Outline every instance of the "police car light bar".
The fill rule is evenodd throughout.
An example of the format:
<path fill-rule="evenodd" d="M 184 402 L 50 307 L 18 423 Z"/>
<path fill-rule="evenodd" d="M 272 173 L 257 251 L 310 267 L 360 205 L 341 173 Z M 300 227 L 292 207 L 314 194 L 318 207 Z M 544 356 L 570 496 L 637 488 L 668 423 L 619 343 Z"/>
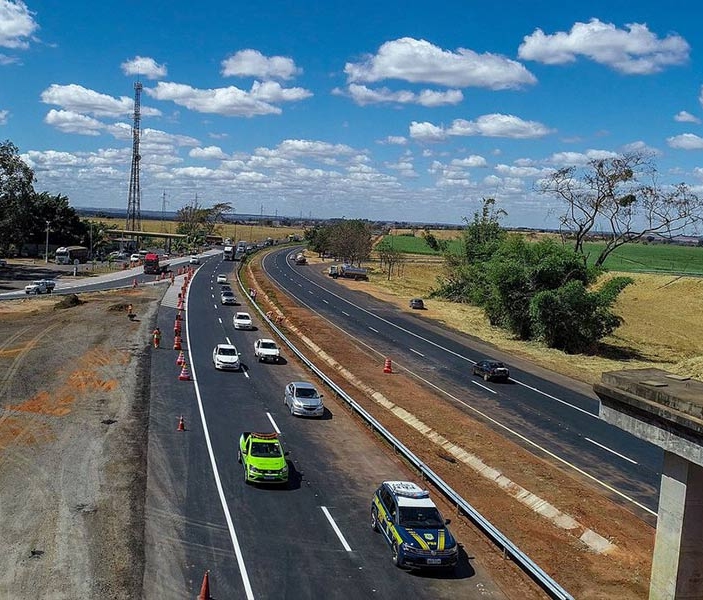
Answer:
<path fill-rule="evenodd" d="M 387 482 L 387 483 L 395 495 L 411 498 L 420 499 L 429 497 L 429 491 L 421 488 L 416 484 L 412 482 Z"/>

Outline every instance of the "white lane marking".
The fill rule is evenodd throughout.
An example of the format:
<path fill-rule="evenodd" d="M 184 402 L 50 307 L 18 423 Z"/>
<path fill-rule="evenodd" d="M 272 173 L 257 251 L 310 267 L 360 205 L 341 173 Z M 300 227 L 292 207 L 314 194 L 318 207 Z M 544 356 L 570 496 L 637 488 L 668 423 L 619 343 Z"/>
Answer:
<path fill-rule="evenodd" d="M 210 436 L 201 395 L 197 381 L 197 377 L 192 354 L 192 346 L 190 342 L 188 318 L 189 308 L 186 308 L 186 337 L 191 370 L 203 432 L 218 493 L 238 565 L 247 600 L 254 600 L 254 595 L 248 575 L 241 548 L 238 539 L 231 514 L 226 500 Z M 190 295 L 186 301 L 186 306 L 189 302 Z"/>
<path fill-rule="evenodd" d="M 272 416 L 269 412 L 266 412 L 266 414 L 273 427 L 277 434 L 281 435 L 281 432 Z"/>
<path fill-rule="evenodd" d="M 342 301 L 371 316 L 420 340 L 471 364 L 476 364 L 476 361 L 424 337 L 395 323 L 377 315 L 369 310 L 355 304 L 349 300 L 327 289 L 303 275 L 299 275 L 313 285 Z M 511 380 L 518 384 L 546 397 L 561 403 L 595 419 L 601 420 L 598 414 L 581 408 L 541 390 L 528 385 L 512 377 Z M 341 311 L 343 315 L 350 316 L 347 312 Z M 303 285 L 297 284 L 301 287 Z"/>
<path fill-rule="evenodd" d="M 218 316 L 218 320 L 221 325 L 223 324 L 223 322 L 221 318 L 219 317 Z"/>
<path fill-rule="evenodd" d="M 216 310 L 218 307 L 218 306 L 215 302 L 214 307 Z"/>
<path fill-rule="evenodd" d="M 329 304 L 329 302 L 327 300 L 323 299 L 322 300 L 323 302 L 327 304 Z"/>
<path fill-rule="evenodd" d="M 419 380 L 451 399 L 463 405 L 470 410 L 504 430 L 522 440 L 527 444 L 537 449 L 620 497 L 655 517 L 659 514 L 624 493 L 587 472 L 507 426 L 480 410 L 430 381 L 401 365 L 396 362 L 396 366 L 398 366 Z M 303 300 L 288 292 L 300 301 L 306 308 L 355 341 L 381 357 L 386 355 L 365 342 L 349 333 L 340 326 L 306 304 Z M 456 353 L 447 349 L 449 353 L 462 357 Z M 437 343 L 429 342 L 434 345 L 441 348 Z M 401 328 L 389 322 L 390 325 Z M 264 270 L 268 271 L 264 263 Z M 468 359 L 464 359 L 470 362 L 475 362 Z"/>
<path fill-rule="evenodd" d="M 313 291 L 312 290 L 308 290 L 308 293 L 312 295 L 313 295 Z"/>
<path fill-rule="evenodd" d="M 368 328 L 372 331 L 376 333 L 380 333 L 379 332 L 377 329 L 373 329 L 375 328 L 369 326 Z"/>
<path fill-rule="evenodd" d="M 347 316 L 348 318 L 350 315 L 350 314 L 344 311 L 341 311 L 343 315 Z"/>
<path fill-rule="evenodd" d="M 231 346 L 231 342 L 229 337 L 227 336 L 226 335 L 226 340 L 227 344 L 230 344 Z"/>
<path fill-rule="evenodd" d="M 352 550 L 339 528 L 326 507 L 321 505 L 321 509 L 330 523 L 334 531 L 342 544 L 344 548 L 347 552 L 351 552 Z"/>
<path fill-rule="evenodd" d="M 416 350 L 412 348 L 409 348 L 410 351 L 424 358 L 425 356 L 425 355 Z"/>
<path fill-rule="evenodd" d="M 480 387 L 483 389 L 492 393 L 494 394 L 498 393 L 496 391 L 484 385 L 473 380 L 471 380 L 471 383 Z"/>
<path fill-rule="evenodd" d="M 250 377 L 247 370 L 245 369 L 243 369 L 244 376 L 248 379 L 250 378 Z"/>
<path fill-rule="evenodd" d="M 622 454 L 621 454 L 614 450 L 598 442 L 587 437 L 584 438 L 584 439 L 601 448 L 633 464 L 637 465 L 639 463 L 634 460 Z"/>

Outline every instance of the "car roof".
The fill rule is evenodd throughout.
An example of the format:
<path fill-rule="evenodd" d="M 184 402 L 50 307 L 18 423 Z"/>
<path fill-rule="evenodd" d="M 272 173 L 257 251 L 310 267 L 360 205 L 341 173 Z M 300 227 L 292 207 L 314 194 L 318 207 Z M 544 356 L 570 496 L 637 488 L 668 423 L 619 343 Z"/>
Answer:
<path fill-rule="evenodd" d="M 245 312 L 236 312 L 235 314 L 235 318 L 240 317 L 245 317 L 250 318 L 250 317 L 249 313 Z"/>
<path fill-rule="evenodd" d="M 396 499 L 400 507 L 435 507 L 434 503 L 429 497 L 429 492 L 413 482 L 392 480 L 383 482 L 383 484 L 393 495 Z"/>
<path fill-rule="evenodd" d="M 289 383 L 289 385 L 293 384 L 296 388 L 300 388 L 315 389 L 316 391 L 316 388 L 312 383 L 303 381 L 294 381 Z"/>
<path fill-rule="evenodd" d="M 262 338 L 257 341 L 261 343 L 267 342 L 265 343 L 276 343 L 273 339 L 267 338 Z"/>
<path fill-rule="evenodd" d="M 216 349 L 231 349 L 235 350 L 237 349 L 235 345 L 226 343 L 219 343 L 221 344 L 217 344 Z"/>
<path fill-rule="evenodd" d="M 221 291 L 221 295 L 234 295 L 231 289 L 225 289 Z"/>

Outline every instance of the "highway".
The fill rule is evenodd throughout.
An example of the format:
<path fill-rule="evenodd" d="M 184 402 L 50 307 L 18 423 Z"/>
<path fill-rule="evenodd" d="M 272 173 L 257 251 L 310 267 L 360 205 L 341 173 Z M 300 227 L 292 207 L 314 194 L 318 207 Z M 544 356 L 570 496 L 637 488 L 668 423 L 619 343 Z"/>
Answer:
<path fill-rule="evenodd" d="M 197 593 L 204 571 L 210 569 L 213 597 L 224 598 L 503 598 L 503 594 L 476 562 L 468 559 L 473 549 L 463 549 L 456 572 L 417 575 L 394 568 L 386 542 L 369 527 L 369 511 L 372 492 L 382 480 L 410 477 L 401 464 L 390 456 L 334 402 L 328 402 L 324 419 L 310 420 L 292 417 L 283 404 L 283 388 L 288 381 L 311 378 L 293 363 L 263 364 L 253 359 L 253 341 L 259 337 L 269 337 L 265 331 L 235 331 L 231 321 L 235 311 L 246 307 L 220 306 L 216 274 L 224 272 L 231 276 L 234 263 L 223 263 L 214 255 L 197 270 L 188 291 L 184 334 L 185 352 L 194 381 L 180 381 L 175 352 L 169 346 L 173 336 L 164 335 L 164 348 L 152 352 L 148 368 L 151 383 L 150 398 L 144 597 L 184 597 L 184 580 L 190 594 Z M 290 484 L 283 489 L 246 485 L 236 455 L 238 437 L 243 430 L 279 431 L 284 448 L 289 452 Z M 212 347 L 228 340 L 238 346 L 244 368 L 242 372 L 218 372 L 211 366 Z M 172 332 L 176 310 L 165 298 L 157 319 L 162 332 Z M 175 431 L 181 414 L 188 431 Z"/>
<path fill-rule="evenodd" d="M 265 272 L 281 289 L 346 333 L 363 343 L 380 357 L 392 356 L 394 365 L 404 368 L 468 413 L 535 453 L 588 480 L 642 518 L 653 524 L 656 515 L 663 454 L 660 449 L 598 419 L 598 401 L 593 394 L 584 393 L 584 385 L 571 385 L 562 377 L 551 377 L 544 370 L 512 365 L 510 357 L 502 355 L 474 338 L 447 330 L 416 313 L 410 314 L 361 292 L 351 290 L 324 274 L 324 265 L 294 265 L 290 257 L 296 250 L 282 249 L 268 254 L 262 262 Z M 486 382 L 472 375 L 471 366 L 486 356 L 503 360 L 512 368 L 510 383 Z"/>

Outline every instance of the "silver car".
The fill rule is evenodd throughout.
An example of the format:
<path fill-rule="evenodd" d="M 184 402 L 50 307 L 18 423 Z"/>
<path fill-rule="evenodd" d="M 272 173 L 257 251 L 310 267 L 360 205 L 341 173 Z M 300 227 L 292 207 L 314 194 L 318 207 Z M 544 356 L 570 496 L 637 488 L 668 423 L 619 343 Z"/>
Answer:
<path fill-rule="evenodd" d="M 291 382 L 285 387 L 284 398 L 284 404 L 289 408 L 291 415 L 298 416 L 323 417 L 324 409 L 322 398 L 323 397 L 311 383 L 305 382 Z"/>
<path fill-rule="evenodd" d="M 221 305 L 236 305 L 237 301 L 234 293 L 230 290 L 222 290 L 221 293 Z"/>

